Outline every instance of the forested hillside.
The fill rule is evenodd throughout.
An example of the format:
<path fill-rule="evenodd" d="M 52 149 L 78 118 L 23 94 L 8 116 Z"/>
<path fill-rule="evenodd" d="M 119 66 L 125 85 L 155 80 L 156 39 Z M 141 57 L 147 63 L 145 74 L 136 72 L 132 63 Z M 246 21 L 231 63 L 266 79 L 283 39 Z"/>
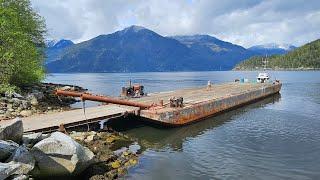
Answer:
<path fill-rule="evenodd" d="M 275 55 L 268 57 L 267 56 L 268 65 L 267 63 L 267 68 L 276 69 L 320 69 L 320 39 L 318 39 L 294 50 L 284 55 Z M 263 67 L 263 58 L 267 58 L 266 57 L 260 56 L 255 56 L 238 64 L 234 69 L 237 70 L 249 70 L 262 69 Z"/>

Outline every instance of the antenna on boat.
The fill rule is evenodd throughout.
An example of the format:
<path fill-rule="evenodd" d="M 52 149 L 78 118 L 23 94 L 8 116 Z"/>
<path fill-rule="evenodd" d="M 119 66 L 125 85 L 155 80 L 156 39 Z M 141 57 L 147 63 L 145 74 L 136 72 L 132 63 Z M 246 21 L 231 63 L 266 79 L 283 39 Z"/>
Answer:
<path fill-rule="evenodd" d="M 263 60 L 263 70 L 266 71 L 267 67 L 268 60 L 267 59 L 267 55 L 266 53 L 265 58 L 261 59 Z"/>

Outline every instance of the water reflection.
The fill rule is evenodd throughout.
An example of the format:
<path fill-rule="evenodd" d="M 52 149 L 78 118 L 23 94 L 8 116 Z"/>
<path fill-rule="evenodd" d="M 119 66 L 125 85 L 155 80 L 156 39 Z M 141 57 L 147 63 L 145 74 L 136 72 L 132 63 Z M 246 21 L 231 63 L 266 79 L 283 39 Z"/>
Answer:
<path fill-rule="evenodd" d="M 132 121 L 132 119 L 128 119 L 112 127 L 117 130 L 121 130 L 125 133 L 133 137 L 137 138 L 140 143 L 146 148 L 157 150 L 165 148 L 169 148 L 175 151 L 182 151 L 183 146 L 182 145 L 185 140 L 200 135 L 206 131 L 216 128 L 234 119 L 236 116 L 252 109 L 264 107 L 269 104 L 273 104 L 279 101 L 281 97 L 280 93 L 262 100 L 231 111 L 224 112 L 216 116 L 208 118 L 192 124 L 185 126 L 174 128 L 164 128 L 156 126 L 151 126 L 144 123 L 139 122 L 135 123 L 128 123 L 128 121 Z M 137 118 L 135 121 L 139 121 Z"/>

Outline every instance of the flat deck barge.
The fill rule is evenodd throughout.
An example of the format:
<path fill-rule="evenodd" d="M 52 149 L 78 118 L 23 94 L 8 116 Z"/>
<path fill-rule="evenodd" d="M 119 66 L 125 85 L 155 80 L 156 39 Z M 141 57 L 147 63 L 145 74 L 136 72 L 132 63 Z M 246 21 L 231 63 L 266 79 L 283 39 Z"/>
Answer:
<path fill-rule="evenodd" d="M 274 83 L 241 83 L 235 82 L 233 83 L 229 83 L 213 85 L 209 88 L 205 87 L 194 88 L 165 92 L 154 93 L 142 98 L 130 99 L 133 101 L 148 103 L 158 102 L 162 100 L 164 104 L 169 104 L 170 97 L 183 97 L 183 107 L 174 107 L 174 108 L 166 106 L 161 108 L 152 108 L 140 111 L 140 116 L 149 120 L 159 123 L 170 125 L 182 125 L 214 115 L 219 112 L 240 106 L 263 98 L 280 92 L 282 84 L 278 82 Z"/>
<path fill-rule="evenodd" d="M 87 115 L 85 116 L 82 109 L 40 115 L 36 115 L 24 118 L 23 119 L 26 132 L 37 131 L 45 131 L 57 129 L 60 124 L 64 124 L 66 128 L 91 122 L 95 122 L 106 119 L 125 116 L 129 113 L 155 123 L 157 123 L 165 125 L 176 126 L 184 125 L 216 114 L 223 111 L 238 107 L 280 92 L 282 84 L 280 82 L 266 83 L 247 83 L 233 82 L 231 83 L 217 84 L 208 86 L 171 91 L 165 92 L 153 93 L 137 98 L 133 98 L 94 96 L 96 99 L 109 98 L 114 103 L 96 107 L 86 108 Z M 183 97 L 183 106 L 175 107 L 170 106 L 170 97 Z M 126 102 L 129 106 L 113 104 L 119 101 Z M 0 121 L 0 126 L 10 123 L 10 119 L 5 121 Z M 133 107 L 135 106 L 139 106 L 144 108 Z"/>

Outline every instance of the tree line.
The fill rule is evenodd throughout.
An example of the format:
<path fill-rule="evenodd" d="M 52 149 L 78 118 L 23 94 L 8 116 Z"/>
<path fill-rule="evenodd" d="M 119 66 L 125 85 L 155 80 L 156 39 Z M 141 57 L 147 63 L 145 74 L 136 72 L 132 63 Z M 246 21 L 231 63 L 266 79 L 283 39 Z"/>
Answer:
<path fill-rule="evenodd" d="M 266 59 L 268 60 L 267 68 L 276 69 L 320 69 L 320 39 L 319 39 L 298 48 L 284 55 L 274 55 L 269 57 L 257 56 L 248 59 L 236 65 L 235 69 L 242 70 L 247 70 L 262 69 L 263 67 L 263 60 Z"/>

